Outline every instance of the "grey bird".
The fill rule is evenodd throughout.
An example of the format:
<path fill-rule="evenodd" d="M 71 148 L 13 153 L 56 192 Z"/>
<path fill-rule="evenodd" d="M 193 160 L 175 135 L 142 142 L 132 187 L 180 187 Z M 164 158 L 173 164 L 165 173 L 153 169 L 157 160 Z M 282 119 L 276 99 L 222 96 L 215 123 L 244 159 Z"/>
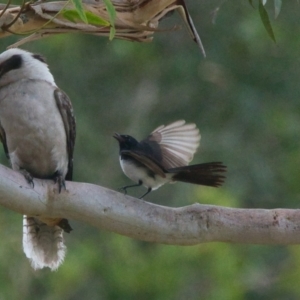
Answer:
<path fill-rule="evenodd" d="M 0 137 L 5 152 L 11 163 L 12 168 L 22 173 L 34 189 L 34 178 L 47 179 L 52 179 L 57 183 L 59 192 L 65 187 L 65 180 L 72 180 L 73 164 L 73 155 L 76 131 L 76 125 L 72 105 L 68 96 L 56 86 L 54 79 L 43 57 L 17 48 L 5 51 L 0 56 Z M 38 218 L 31 216 L 24 216 L 23 223 L 23 249 L 33 268 L 38 269 L 48 267 L 52 270 L 56 270 L 64 260 L 66 249 L 63 238 L 63 231 L 70 232 L 72 229 L 66 219 L 58 219 Z"/>
<path fill-rule="evenodd" d="M 142 198 L 152 191 L 157 189 L 166 183 L 173 183 L 178 181 L 215 187 L 221 186 L 225 178 L 222 174 L 226 171 L 226 167 L 220 162 L 214 162 L 198 164 L 189 166 L 188 164 L 192 159 L 199 145 L 200 139 L 199 131 L 195 124 L 185 124 L 185 120 L 180 120 L 165 126 L 163 125 L 154 130 L 147 138 L 139 142 L 134 138 L 128 135 L 122 135 L 115 133 L 114 137 L 119 143 L 120 150 L 119 157 L 121 167 L 125 175 L 138 184 L 126 186 L 121 188 L 126 192 L 128 188 L 144 185 L 148 191 L 139 198 Z"/>

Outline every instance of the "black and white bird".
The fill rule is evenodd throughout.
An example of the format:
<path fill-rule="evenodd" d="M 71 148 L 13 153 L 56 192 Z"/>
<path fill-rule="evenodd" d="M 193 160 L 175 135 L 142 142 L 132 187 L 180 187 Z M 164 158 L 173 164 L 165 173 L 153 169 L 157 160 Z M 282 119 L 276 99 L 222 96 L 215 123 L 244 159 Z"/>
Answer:
<path fill-rule="evenodd" d="M 43 57 L 20 49 L 11 49 L 0 54 L 0 138 L 7 156 L 10 160 L 13 169 L 22 172 L 30 185 L 34 187 L 33 178 L 52 179 L 57 182 L 59 193 L 65 186 L 65 180 L 72 180 L 73 164 L 73 155 L 76 125 L 71 102 L 66 94 L 56 86 L 54 79 Z M 26 255 L 30 260 L 34 269 L 48 267 L 52 270 L 56 270 L 63 261 L 66 250 L 63 238 L 63 231 L 70 232 L 71 228 L 66 219 L 58 219 L 38 218 L 30 216 L 24 216 L 23 225 L 23 249 Z"/>
<path fill-rule="evenodd" d="M 128 187 L 134 187 L 144 185 L 148 191 L 139 198 L 142 198 L 152 191 L 157 189 L 165 183 L 179 181 L 208 186 L 217 187 L 223 184 L 225 178 L 222 174 L 226 171 L 226 167 L 220 162 L 214 162 L 199 164 L 188 166 L 194 155 L 199 145 L 200 139 L 199 131 L 195 124 L 185 124 L 185 120 L 180 120 L 165 126 L 163 125 L 154 130 L 147 138 L 139 142 L 134 138 L 128 135 L 121 135 L 115 132 L 114 137 L 118 140 L 120 148 L 119 157 L 121 167 L 126 176 L 138 184 L 130 185 L 122 187 L 126 195 Z"/>

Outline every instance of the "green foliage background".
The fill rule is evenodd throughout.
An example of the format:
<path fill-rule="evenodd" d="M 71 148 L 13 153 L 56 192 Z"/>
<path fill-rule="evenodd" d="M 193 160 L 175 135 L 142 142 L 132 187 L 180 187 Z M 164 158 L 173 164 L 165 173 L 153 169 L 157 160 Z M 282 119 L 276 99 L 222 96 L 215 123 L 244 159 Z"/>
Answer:
<path fill-rule="evenodd" d="M 72 99 L 77 119 L 78 133 L 75 154 L 75 181 L 90 182 L 114 189 L 131 182 L 122 174 L 118 161 L 118 147 L 112 136 L 115 131 L 130 134 L 141 139 L 157 126 L 181 119 L 197 123 L 202 133 L 201 147 L 193 162 L 222 161 L 229 167 L 225 187 L 216 189 L 179 183 L 165 186 L 147 197 L 148 201 L 170 206 L 184 206 L 195 202 L 246 208 L 298 208 L 300 200 L 299 168 L 300 164 L 300 83 L 300 25 L 299 4 L 295 1 L 285 1 L 276 22 L 272 16 L 271 3 L 267 3 L 277 44 L 269 38 L 261 22 L 258 11 L 253 9 L 247 1 L 230 1 L 222 2 L 215 24 L 212 24 L 212 12 L 220 5 L 220 1 L 191 1 L 187 3 L 207 52 L 207 59 L 203 58 L 185 30 L 157 33 L 152 44 L 141 44 L 82 35 L 63 35 L 34 42 L 22 48 L 41 53 L 46 57 L 57 83 Z M 213 243 L 189 247 L 166 246 L 137 241 L 71 221 L 74 231 L 65 237 L 68 251 L 64 264 L 54 273 L 47 270 L 33 271 L 21 249 L 22 227 L 22 216 L 0 207 L 0 299 L 219 299 L 300 299 L 300 250 L 298 246 L 268 246 Z M 161 23 L 161 28 L 169 28 L 176 24 L 184 24 L 175 14 Z M 16 38 L 2 39 L 0 50 L 4 51 Z M 143 188 L 129 191 L 136 197 L 144 192 Z M 8 164 L 2 152 L 1 163 Z"/>

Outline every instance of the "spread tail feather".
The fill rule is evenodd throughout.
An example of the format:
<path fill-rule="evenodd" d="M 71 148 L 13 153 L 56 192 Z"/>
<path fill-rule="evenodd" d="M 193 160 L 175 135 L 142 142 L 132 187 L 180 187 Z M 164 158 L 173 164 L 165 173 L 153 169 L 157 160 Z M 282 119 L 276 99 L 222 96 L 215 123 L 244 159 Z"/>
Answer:
<path fill-rule="evenodd" d="M 212 163 L 207 163 L 188 166 L 169 169 L 168 172 L 171 173 L 176 173 L 172 177 L 173 180 L 176 181 L 188 182 L 189 183 L 209 186 L 216 187 L 221 186 L 224 182 L 225 178 L 226 177 L 218 173 L 222 173 L 226 172 L 226 167 L 220 162 L 210 162 Z"/>
<path fill-rule="evenodd" d="M 32 267 L 35 269 L 40 269 L 45 267 L 49 267 L 53 271 L 57 269 L 63 261 L 65 256 L 66 251 L 66 247 L 64 244 L 63 235 L 63 231 L 60 227 L 56 226 L 49 226 L 42 222 L 36 218 L 32 217 L 24 216 L 23 223 L 23 250 L 27 257 L 31 262 Z"/>

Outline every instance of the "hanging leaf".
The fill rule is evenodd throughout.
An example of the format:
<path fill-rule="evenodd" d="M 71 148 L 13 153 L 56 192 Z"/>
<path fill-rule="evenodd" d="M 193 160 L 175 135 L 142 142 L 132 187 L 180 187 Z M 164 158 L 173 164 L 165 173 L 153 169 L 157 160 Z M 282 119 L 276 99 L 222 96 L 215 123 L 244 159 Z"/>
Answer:
<path fill-rule="evenodd" d="M 253 1 L 254 0 L 248 0 L 250 5 L 254 8 Z"/>
<path fill-rule="evenodd" d="M 112 40 L 114 38 L 115 34 L 115 28 L 114 23 L 115 25 L 116 12 L 114 7 L 111 1 L 112 0 L 103 0 L 104 3 L 106 7 L 107 11 L 108 12 L 111 26 L 109 38 L 109 40 Z"/>
<path fill-rule="evenodd" d="M 281 10 L 282 2 L 282 0 L 274 0 L 275 16 L 275 18 L 277 18 Z"/>
<path fill-rule="evenodd" d="M 212 18 L 212 24 L 215 24 L 216 22 L 216 20 L 218 13 L 220 9 L 220 7 L 218 7 L 214 9 L 211 14 Z"/>
<path fill-rule="evenodd" d="M 116 32 L 115 27 L 116 26 L 111 26 L 110 30 L 109 39 L 110 41 L 113 40 L 114 37 Z"/>
<path fill-rule="evenodd" d="M 259 13 L 264 26 L 268 34 L 275 43 L 276 43 L 275 35 L 274 35 L 273 31 L 268 14 L 262 2 L 264 0 L 260 0 L 259 3 Z"/>
<path fill-rule="evenodd" d="M 80 18 L 83 22 L 88 23 L 88 21 L 85 13 L 83 8 L 82 1 L 80 0 L 71 0 L 75 7 L 76 11 L 77 11 Z"/>
<path fill-rule="evenodd" d="M 265 5 L 267 2 L 267 0 L 262 0 L 262 3 L 265 7 Z"/>

